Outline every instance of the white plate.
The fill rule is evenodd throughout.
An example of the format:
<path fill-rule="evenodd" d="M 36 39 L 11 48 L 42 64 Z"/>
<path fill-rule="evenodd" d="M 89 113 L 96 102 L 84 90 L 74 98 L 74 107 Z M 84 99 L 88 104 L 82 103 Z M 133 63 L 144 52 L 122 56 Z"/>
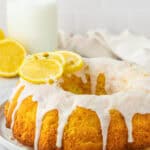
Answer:
<path fill-rule="evenodd" d="M 5 150 L 32 150 L 34 149 L 24 146 L 15 140 L 12 139 L 12 133 L 10 129 L 6 128 L 5 123 L 6 123 L 4 115 L 4 107 L 5 103 L 4 102 L 1 106 L 0 104 L 0 150 L 1 150 L 2 150 L 3 148 L 1 149 L 1 144 L 4 148 L 4 149 Z"/>

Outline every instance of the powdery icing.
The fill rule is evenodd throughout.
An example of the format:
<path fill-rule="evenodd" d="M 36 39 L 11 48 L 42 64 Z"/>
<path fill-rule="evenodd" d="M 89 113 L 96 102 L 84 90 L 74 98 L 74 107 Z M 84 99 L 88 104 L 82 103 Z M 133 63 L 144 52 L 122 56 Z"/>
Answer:
<path fill-rule="evenodd" d="M 86 65 L 89 66 L 89 70 L 91 78 L 91 90 L 93 95 L 76 95 L 72 93 L 65 91 L 59 86 L 59 82 L 57 82 L 52 85 L 47 84 L 39 85 L 35 85 L 22 80 L 18 86 L 15 91 L 24 85 L 24 89 L 19 98 L 18 103 L 13 113 L 12 118 L 12 123 L 11 128 L 14 124 L 14 116 L 16 112 L 25 98 L 32 95 L 33 97 L 33 101 L 37 101 L 38 105 L 36 119 L 36 131 L 34 145 L 34 149 L 37 150 L 38 148 L 38 144 L 43 116 L 50 110 L 57 109 L 59 113 L 59 120 L 57 132 L 57 144 L 56 142 L 57 147 L 61 147 L 64 127 L 67 122 L 68 118 L 74 109 L 78 106 L 93 110 L 96 112 L 101 122 L 103 139 L 103 149 L 105 149 L 107 141 L 107 132 L 110 120 L 109 115 L 109 109 L 116 109 L 120 111 L 124 116 L 128 129 L 128 137 L 129 137 L 128 141 L 132 143 L 132 117 L 137 113 L 146 114 L 144 113 L 149 113 L 150 107 L 150 76 L 146 74 L 139 69 L 132 65 L 126 63 L 113 60 L 109 59 L 99 58 L 92 59 L 84 59 Z M 106 77 L 106 87 L 107 93 L 112 94 L 110 95 L 98 96 L 94 95 L 95 91 L 96 83 L 99 73 L 104 73 Z M 82 79 L 85 83 L 85 77 L 81 76 L 84 74 L 78 72 L 77 75 L 82 77 Z"/>

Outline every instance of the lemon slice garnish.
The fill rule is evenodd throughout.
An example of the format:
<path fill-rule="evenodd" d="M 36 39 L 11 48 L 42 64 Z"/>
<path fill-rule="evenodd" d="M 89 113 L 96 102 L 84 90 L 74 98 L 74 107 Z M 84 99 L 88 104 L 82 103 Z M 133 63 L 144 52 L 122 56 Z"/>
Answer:
<path fill-rule="evenodd" d="M 3 30 L 0 29 L 0 40 L 3 40 L 5 37 Z"/>
<path fill-rule="evenodd" d="M 19 43 L 11 39 L 3 39 L 5 40 L 0 40 L 0 76 L 7 77 L 13 77 L 17 75 L 18 73 L 18 71 L 25 57 L 26 53 L 26 52 L 23 46 Z"/>
<path fill-rule="evenodd" d="M 54 59 L 49 59 L 45 57 L 39 57 L 34 55 L 32 56 L 31 56 L 26 59 L 25 60 L 20 69 L 19 73 L 20 75 L 23 79 L 33 83 L 40 84 L 44 83 L 48 83 L 48 82 L 57 80 L 63 73 L 63 68 L 62 64 L 58 61 Z"/>
<path fill-rule="evenodd" d="M 57 51 L 54 53 L 60 54 L 64 57 L 65 61 L 64 73 L 71 73 L 81 70 L 82 66 L 83 68 L 83 64 L 84 64 L 81 56 L 75 53 L 68 51 Z"/>
<path fill-rule="evenodd" d="M 50 59 L 54 59 L 58 61 L 63 65 L 65 65 L 65 60 L 63 56 L 61 54 L 52 52 L 40 52 L 42 53 L 38 53 L 34 55 L 37 56 L 40 58 L 44 57 L 45 58 Z"/>

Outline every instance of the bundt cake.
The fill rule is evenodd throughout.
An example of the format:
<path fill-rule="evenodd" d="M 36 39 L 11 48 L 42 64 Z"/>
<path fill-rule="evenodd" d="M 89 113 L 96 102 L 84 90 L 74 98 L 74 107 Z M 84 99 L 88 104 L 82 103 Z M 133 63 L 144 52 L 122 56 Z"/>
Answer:
<path fill-rule="evenodd" d="M 91 150 L 100 150 L 104 149 L 109 150 L 141 150 L 150 147 L 150 74 L 146 73 L 135 65 L 120 61 L 103 58 L 96 58 L 86 59 L 84 57 L 84 66 L 80 71 L 70 74 L 65 75 L 52 84 L 38 84 L 40 85 L 33 84 L 21 79 L 17 85 L 9 101 L 6 103 L 5 108 L 6 126 L 12 129 L 13 137 L 23 144 L 32 147 L 36 150 Z"/>

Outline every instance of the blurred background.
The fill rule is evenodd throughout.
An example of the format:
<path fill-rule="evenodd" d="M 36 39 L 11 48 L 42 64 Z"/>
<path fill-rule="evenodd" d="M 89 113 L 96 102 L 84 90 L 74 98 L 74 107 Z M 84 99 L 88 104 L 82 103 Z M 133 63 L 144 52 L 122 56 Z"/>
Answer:
<path fill-rule="evenodd" d="M 119 32 L 125 29 L 129 29 L 130 31 L 138 33 L 147 35 L 148 37 L 150 34 L 150 23 L 149 18 L 150 20 L 150 0 L 58 0 L 59 16 L 59 28 L 62 29 L 67 32 L 79 33 L 83 33 L 89 30 L 105 28 L 113 32 Z M 6 24 L 5 20 L 6 16 L 5 12 L 6 6 L 6 0 L 0 0 L 0 27 L 4 29 L 6 29 Z"/>

